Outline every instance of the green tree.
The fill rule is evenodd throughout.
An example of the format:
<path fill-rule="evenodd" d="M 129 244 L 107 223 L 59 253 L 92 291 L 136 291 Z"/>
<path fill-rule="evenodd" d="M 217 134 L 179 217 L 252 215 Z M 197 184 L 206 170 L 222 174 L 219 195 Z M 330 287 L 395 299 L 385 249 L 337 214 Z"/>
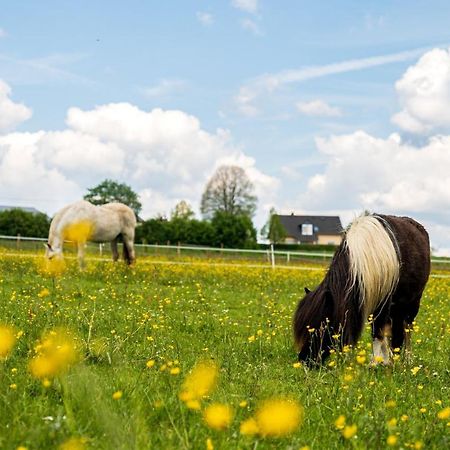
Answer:
<path fill-rule="evenodd" d="M 276 212 L 272 207 L 269 213 L 269 218 L 267 222 L 261 230 L 261 234 L 264 238 L 269 240 L 271 243 L 276 244 L 283 242 L 286 237 L 286 231 L 281 222 L 279 216 Z"/>
<path fill-rule="evenodd" d="M 247 176 L 244 169 L 237 166 L 221 165 L 209 180 L 202 195 L 201 204 L 201 212 L 204 218 L 210 219 L 214 216 L 216 212 L 223 212 L 233 215 L 245 215 L 251 218 L 256 211 L 257 198 L 254 194 L 254 186 Z"/>
<path fill-rule="evenodd" d="M 15 236 L 19 234 L 22 236 L 31 237 L 39 237 L 44 238 L 48 237 L 50 222 L 49 218 L 45 214 L 28 212 L 17 208 L 0 212 L 0 234 L 11 236 Z"/>
<path fill-rule="evenodd" d="M 144 242 L 147 244 L 160 244 L 165 245 L 168 241 L 173 242 L 171 234 L 170 223 L 168 220 L 162 217 L 157 217 L 145 221 L 136 228 L 135 242 Z"/>
<path fill-rule="evenodd" d="M 123 203 L 132 208 L 137 216 L 142 208 L 142 204 L 140 202 L 136 193 L 127 184 L 108 179 L 106 179 L 96 186 L 88 189 L 88 193 L 84 197 L 84 199 L 96 205 L 99 205 L 112 202 L 118 202 Z"/>
<path fill-rule="evenodd" d="M 217 211 L 212 218 L 211 222 L 214 232 L 214 237 L 212 243 L 215 246 L 222 246 L 230 248 L 256 248 L 256 231 L 249 216 L 244 214 L 237 215 L 224 211 Z"/>

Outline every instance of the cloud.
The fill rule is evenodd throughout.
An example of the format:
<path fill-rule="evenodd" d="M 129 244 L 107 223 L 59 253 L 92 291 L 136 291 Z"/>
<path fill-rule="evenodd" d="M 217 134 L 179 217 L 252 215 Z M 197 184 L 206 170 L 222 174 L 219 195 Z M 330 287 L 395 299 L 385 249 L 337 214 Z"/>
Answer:
<path fill-rule="evenodd" d="M 258 0 L 232 0 L 231 2 L 232 6 L 243 11 L 254 14 L 258 11 Z"/>
<path fill-rule="evenodd" d="M 0 79 L 0 132 L 4 132 L 12 129 L 21 123 L 29 119 L 32 115 L 31 109 L 20 103 L 15 103 L 10 99 L 11 91 L 12 93 L 10 86 Z"/>
<path fill-rule="evenodd" d="M 7 34 L 5 30 L 4 29 L 0 27 L 0 38 L 3 38 L 7 36 Z"/>
<path fill-rule="evenodd" d="M 243 29 L 250 32 L 256 36 L 260 36 L 263 34 L 261 30 L 255 21 L 248 19 L 242 19 L 240 22 L 242 29 Z"/>
<path fill-rule="evenodd" d="M 306 102 L 297 102 L 296 105 L 297 110 L 301 113 L 308 116 L 329 117 L 338 117 L 342 115 L 342 114 L 339 108 L 331 106 L 322 100 L 319 99 Z"/>
<path fill-rule="evenodd" d="M 182 90 L 186 87 L 186 81 L 178 79 L 161 79 L 159 83 L 153 86 L 141 89 L 141 90 L 145 97 L 154 98 L 169 96 Z"/>
<path fill-rule="evenodd" d="M 37 133 L 11 133 L 0 137 L 0 202 L 18 198 L 51 214 L 64 205 L 81 197 L 88 187 L 94 186 L 105 178 L 112 178 L 127 183 L 142 196 L 144 218 L 157 214 L 168 214 L 177 202 L 184 199 L 197 208 L 206 182 L 217 166 L 223 162 L 233 162 L 244 167 L 255 184 L 258 194 L 263 198 L 272 198 L 278 186 L 277 180 L 256 169 L 256 161 L 246 155 L 233 141 L 229 132 L 220 128 L 213 132 L 205 131 L 197 118 L 182 111 L 155 109 L 146 112 L 129 103 L 113 103 L 99 106 L 91 110 L 69 108 L 66 120 L 67 128 L 61 131 L 41 131 Z"/>
<path fill-rule="evenodd" d="M 212 14 L 205 12 L 198 11 L 196 14 L 197 20 L 204 26 L 211 26 L 214 22 L 214 18 Z"/>
<path fill-rule="evenodd" d="M 424 134 L 449 129 L 450 125 L 450 50 L 436 48 L 424 54 L 415 65 L 409 67 L 400 80 L 398 80 L 395 86 L 402 110 L 392 117 L 392 122 L 407 132 L 418 134 Z"/>
<path fill-rule="evenodd" d="M 391 54 L 365 58 L 348 60 L 337 63 L 328 64 L 319 66 L 313 66 L 296 69 L 285 70 L 271 74 L 266 74 L 256 77 L 245 85 L 241 86 L 239 93 L 234 99 L 238 110 L 242 112 L 251 111 L 253 107 L 257 108 L 254 104 L 261 96 L 270 94 L 284 86 L 294 83 L 300 83 L 309 80 L 319 78 L 336 74 L 350 72 L 400 62 L 411 60 L 421 55 L 427 49 L 419 48 L 413 50 Z M 245 91 L 245 96 L 240 94 Z"/>

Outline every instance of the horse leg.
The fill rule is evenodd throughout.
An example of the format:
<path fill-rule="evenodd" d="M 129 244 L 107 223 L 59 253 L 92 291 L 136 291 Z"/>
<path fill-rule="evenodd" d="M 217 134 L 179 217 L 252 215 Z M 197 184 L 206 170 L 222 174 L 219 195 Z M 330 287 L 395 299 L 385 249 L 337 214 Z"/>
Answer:
<path fill-rule="evenodd" d="M 128 265 L 131 265 L 135 260 L 135 253 L 134 248 L 133 241 L 134 240 L 129 237 L 124 235 L 123 238 L 123 255 L 124 259 Z"/>
<path fill-rule="evenodd" d="M 78 242 L 77 245 L 77 256 L 79 267 L 82 270 L 86 269 L 85 268 L 85 263 L 84 259 L 85 253 L 85 244 L 80 242 Z"/>
<path fill-rule="evenodd" d="M 116 237 L 115 239 L 111 241 L 111 250 L 112 254 L 113 262 L 116 262 L 119 258 L 118 244 L 118 240 Z"/>
<path fill-rule="evenodd" d="M 375 312 L 375 317 L 372 330 L 373 342 L 373 354 L 371 362 L 371 366 L 376 366 L 379 362 L 386 366 L 392 365 L 392 358 L 391 360 L 392 352 L 390 346 L 389 339 L 392 333 L 391 321 L 389 315 L 389 305 L 385 305 L 381 310 Z"/>

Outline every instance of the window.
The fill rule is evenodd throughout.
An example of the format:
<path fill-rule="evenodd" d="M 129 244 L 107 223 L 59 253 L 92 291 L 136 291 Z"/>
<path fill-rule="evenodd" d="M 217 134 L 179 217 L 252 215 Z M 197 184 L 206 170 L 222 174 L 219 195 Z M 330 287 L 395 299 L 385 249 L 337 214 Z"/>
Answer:
<path fill-rule="evenodd" d="M 302 224 L 301 227 L 301 234 L 305 236 L 312 236 L 313 234 L 313 225 L 311 224 Z"/>

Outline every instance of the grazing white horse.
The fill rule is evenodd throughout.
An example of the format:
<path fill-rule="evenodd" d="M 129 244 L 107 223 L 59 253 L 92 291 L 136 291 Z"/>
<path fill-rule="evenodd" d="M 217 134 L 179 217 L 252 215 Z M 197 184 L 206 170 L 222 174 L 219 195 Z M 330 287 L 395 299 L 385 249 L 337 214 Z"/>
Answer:
<path fill-rule="evenodd" d="M 112 203 L 96 206 L 87 201 L 82 200 L 69 205 L 58 211 L 52 220 L 50 227 L 48 241 L 46 245 L 46 257 L 50 259 L 56 256 L 62 257 L 63 245 L 65 240 L 69 240 L 77 244 L 79 266 L 84 267 L 84 253 L 86 241 L 97 242 L 111 242 L 113 260 L 117 261 L 119 257 L 118 248 L 118 239 L 122 236 L 123 244 L 123 253 L 124 259 L 129 265 L 135 261 L 134 241 L 136 218 L 133 210 L 124 204 L 120 203 Z"/>

